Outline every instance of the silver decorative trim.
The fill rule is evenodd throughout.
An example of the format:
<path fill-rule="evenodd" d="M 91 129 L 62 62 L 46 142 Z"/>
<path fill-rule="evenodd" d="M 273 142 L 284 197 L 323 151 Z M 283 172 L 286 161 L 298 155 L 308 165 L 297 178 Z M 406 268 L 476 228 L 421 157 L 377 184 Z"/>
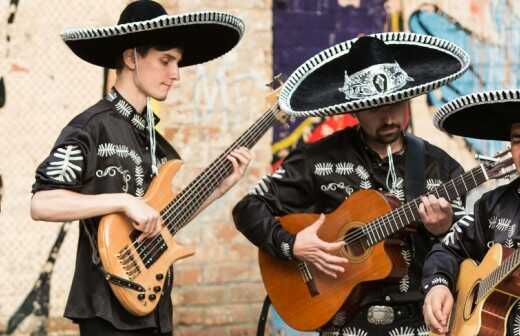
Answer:
<path fill-rule="evenodd" d="M 345 94 L 345 100 L 361 99 L 389 93 L 396 91 L 404 87 L 410 81 L 414 81 L 400 66 L 397 62 L 392 63 L 376 64 L 350 75 L 345 70 L 345 78 L 343 87 L 342 87 L 337 90 Z"/>
<path fill-rule="evenodd" d="M 67 29 L 61 34 L 63 41 L 72 41 L 97 39 L 155 30 L 178 26 L 186 26 L 194 24 L 218 24 L 229 27 L 237 31 L 241 38 L 245 30 L 244 22 L 239 18 L 233 15 L 227 13 L 216 11 L 200 11 L 198 12 L 187 13 L 176 15 L 165 15 L 149 20 L 118 25 L 90 28 L 75 28 Z"/>
<path fill-rule="evenodd" d="M 453 43 L 446 40 L 426 35 L 406 32 L 389 32 L 368 35 L 379 39 L 388 44 L 405 44 L 414 45 L 441 51 L 457 59 L 461 65 L 461 69 L 455 73 L 432 82 L 427 83 L 407 89 L 397 91 L 388 95 L 371 97 L 354 101 L 328 106 L 323 108 L 301 111 L 296 111 L 292 109 L 290 102 L 295 89 L 300 85 L 303 80 L 322 65 L 323 63 L 331 61 L 348 53 L 353 43 L 357 41 L 357 38 L 337 44 L 329 48 L 322 51 L 309 59 L 294 71 L 285 83 L 280 94 L 279 100 L 279 104 L 282 110 L 292 116 L 299 117 L 303 117 L 316 116 L 321 117 L 329 115 L 351 112 L 398 102 L 406 100 L 431 91 L 461 76 L 467 69 L 470 63 L 470 59 L 468 54 L 464 50 Z"/>
<path fill-rule="evenodd" d="M 443 105 L 433 116 L 434 125 L 441 131 L 447 132 L 444 128 L 444 122 L 453 114 L 463 109 L 475 106 L 483 105 L 500 102 L 520 102 L 520 90 L 512 89 L 506 89 L 504 90 L 497 90 L 474 93 L 457 98 Z"/>
<path fill-rule="evenodd" d="M 292 255 L 291 250 L 289 243 L 285 242 L 282 242 L 280 246 L 281 251 L 284 256 L 288 259 L 290 260 L 292 259 Z"/>

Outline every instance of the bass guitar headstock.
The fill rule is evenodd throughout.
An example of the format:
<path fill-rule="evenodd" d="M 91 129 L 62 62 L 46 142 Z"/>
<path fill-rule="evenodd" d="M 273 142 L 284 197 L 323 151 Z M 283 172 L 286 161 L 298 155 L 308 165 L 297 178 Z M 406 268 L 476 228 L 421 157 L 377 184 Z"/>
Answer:
<path fill-rule="evenodd" d="M 272 89 L 272 92 L 269 93 L 266 98 L 267 101 L 274 113 L 277 120 L 286 125 L 288 121 L 289 117 L 285 112 L 281 111 L 278 105 L 278 101 L 279 95 L 285 81 L 284 75 L 280 73 L 273 77 L 273 81 L 265 85 Z"/>
<path fill-rule="evenodd" d="M 496 154 L 492 157 L 489 157 L 481 155 L 476 155 L 477 159 L 483 162 L 484 167 L 486 171 L 487 176 L 491 179 L 502 179 L 500 178 L 512 179 L 517 177 L 518 173 L 511 154 L 510 149 L 511 148 L 507 148 L 502 151 Z"/>

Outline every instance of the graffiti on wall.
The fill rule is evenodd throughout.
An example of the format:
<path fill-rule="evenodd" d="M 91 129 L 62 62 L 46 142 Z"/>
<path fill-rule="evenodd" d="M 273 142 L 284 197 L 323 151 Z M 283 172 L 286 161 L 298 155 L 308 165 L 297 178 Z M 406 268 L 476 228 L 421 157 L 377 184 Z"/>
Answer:
<path fill-rule="evenodd" d="M 494 0 L 480 3 L 474 2 L 469 9 L 473 16 L 489 18 L 489 33 L 485 36 L 464 25 L 444 9 L 434 5 L 423 5 L 412 12 L 408 20 L 411 31 L 447 39 L 458 44 L 470 54 L 472 65 L 468 72 L 458 80 L 428 95 L 428 103 L 433 106 L 438 107 L 444 103 L 459 96 L 478 91 L 515 87 L 520 87 L 520 61 L 517 56 L 520 52 L 520 17 L 519 9 L 512 1 L 504 0 Z M 483 141 L 467 138 L 467 142 L 476 151 L 487 155 L 492 154 L 504 147 L 504 142 L 492 141 Z"/>
<path fill-rule="evenodd" d="M 301 64 L 318 52 L 337 43 L 350 39 L 360 35 L 384 31 L 388 21 L 388 15 L 385 9 L 385 0 L 366 0 L 362 1 L 336 0 L 303 1 L 299 0 L 274 0 L 273 5 L 273 73 L 282 73 L 288 76 Z M 349 115 L 344 115 L 328 118 L 312 118 L 292 120 L 288 126 L 275 126 L 273 134 L 273 168 L 279 165 L 288 152 L 302 142 L 310 142 L 315 141 L 339 129 L 353 125 L 357 122 Z M 306 26 L 305 31 L 299 28 Z"/>

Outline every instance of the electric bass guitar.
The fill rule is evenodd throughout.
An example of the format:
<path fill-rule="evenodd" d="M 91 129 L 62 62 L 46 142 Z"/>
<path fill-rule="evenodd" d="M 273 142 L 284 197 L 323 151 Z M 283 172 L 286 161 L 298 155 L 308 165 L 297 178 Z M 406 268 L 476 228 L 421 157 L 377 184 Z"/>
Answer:
<path fill-rule="evenodd" d="M 456 290 L 456 299 L 449 320 L 449 336 L 505 336 L 507 332 L 507 322 L 511 311 L 514 305 L 520 298 L 520 275 L 515 272 L 520 265 L 520 249 L 513 250 L 496 243 L 488 251 L 479 266 L 471 259 L 464 260 L 461 265 Z M 434 332 L 429 335 L 436 335 Z"/>
<path fill-rule="evenodd" d="M 334 211 L 326 215 L 324 223 L 318 232 L 318 237 L 327 242 L 345 241 L 345 246 L 336 254 L 349 260 L 344 272 L 334 279 L 314 269 L 312 265 L 299 261 L 289 261 L 274 257 L 259 249 L 259 265 L 264 285 L 274 307 L 285 322 L 295 329 L 305 331 L 315 330 L 327 323 L 345 303 L 348 318 L 357 311 L 365 284 L 377 280 L 402 277 L 406 271 L 406 266 L 400 252 L 400 241 L 388 238 L 413 223 L 420 220 L 418 209 L 422 201 L 418 198 L 393 210 L 388 201 L 382 194 L 373 190 L 361 190 L 352 194 Z M 435 188 L 431 194 L 452 201 L 491 178 L 500 178 L 515 171 L 510 157 L 503 158 L 510 150 L 497 155 L 492 164 L 483 164 Z M 296 234 L 318 219 L 319 214 L 291 214 L 279 218 L 283 228 L 292 234 Z"/>
<path fill-rule="evenodd" d="M 141 241 L 137 240 L 141 232 L 134 229 L 129 218 L 120 213 L 106 215 L 101 219 L 97 235 L 98 249 L 105 276 L 119 302 L 133 315 L 142 316 L 149 314 L 154 310 L 164 289 L 164 284 L 169 267 L 178 260 L 193 255 L 195 251 L 179 245 L 174 238 L 175 234 L 191 221 L 205 201 L 228 175 L 233 171 L 232 165 L 226 158 L 231 151 L 243 146 L 250 148 L 263 136 L 276 120 L 285 121 L 287 115 L 280 110 L 277 101 L 279 88 L 270 95 L 271 107 L 245 132 L 183 190 L 177 194 L 172 191 L 171 182 L 183 163 L 179 160 L 173 160 L 166 163 L 161 167 L 158 174 L 152 181 L 144 197 L 145 202 L 158 211 L 164 225 L 157 236 Z"/>

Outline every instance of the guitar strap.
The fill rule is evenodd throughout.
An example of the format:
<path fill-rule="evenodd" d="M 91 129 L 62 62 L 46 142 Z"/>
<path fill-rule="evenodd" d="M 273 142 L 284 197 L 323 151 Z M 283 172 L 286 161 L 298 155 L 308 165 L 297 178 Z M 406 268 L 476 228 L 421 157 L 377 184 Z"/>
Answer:
<path fill-rule="evenodd" d="M 262 307 L 259 317 L 257 328 L 257 336 L 264 336 L 265 332 L 265 328 L 267 320 L 267 317 L 269 309 L 271 303 L 270 299 L 268 295 L 266 295 Z"/>
<path fill-rule="evenodd" d="M 423 140 L 411 134 L 407 133 L 405 136 L 406 145 L 405 160 L 405 191 L 406 201 L 409 202 L 423 194 L 425 189 L 425 156 L 424 150 L 425 146 Z"/>

